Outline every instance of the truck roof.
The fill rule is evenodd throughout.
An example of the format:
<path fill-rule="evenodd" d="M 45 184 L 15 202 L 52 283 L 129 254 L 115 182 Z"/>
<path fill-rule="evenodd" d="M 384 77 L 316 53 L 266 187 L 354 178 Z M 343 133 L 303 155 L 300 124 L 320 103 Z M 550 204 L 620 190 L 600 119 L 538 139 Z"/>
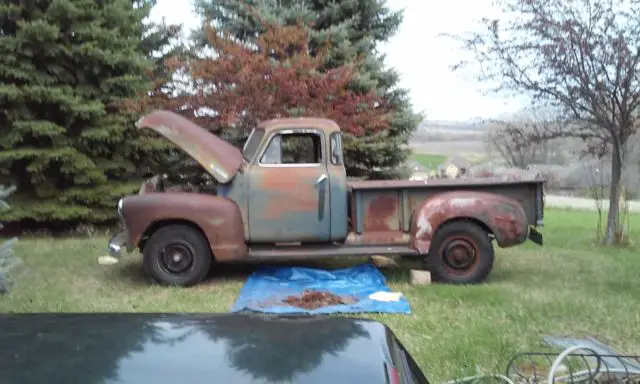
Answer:
<path fill-rule="evenodd" d="M 339 132 L 340 128 L 336 122 L 330 119 L 317 117 L 297 117 L 293 118 L 283 118 L 271 119 L 263 121 L 257 127 L 264 129 L 266 133 L 279 129 L 294 128 L 316 128 L 328 133 Z"/>

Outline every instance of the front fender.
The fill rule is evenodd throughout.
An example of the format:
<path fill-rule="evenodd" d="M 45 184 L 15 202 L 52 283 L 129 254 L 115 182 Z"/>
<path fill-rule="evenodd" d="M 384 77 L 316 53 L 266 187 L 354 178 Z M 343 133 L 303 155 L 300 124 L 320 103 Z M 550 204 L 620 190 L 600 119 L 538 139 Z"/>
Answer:
<path fill-rule="evenodd" d="M 458 219 L 469 219 L 479 222 L 493 233 L 499 246 L 506 247 L 517 245 L 526 241 L 528 230 L 528 221 L 524 210 L 521 204 L 515 200 L 501 195 L 487 192 L 461 191 L 453 191 L 438 194 L 425 200 L 421 206 L 413 212 L 411 226 L 411 246 L 423 254 L 428 253 L 432 238 L 438 229 L 446 222 Z"/>
<path fill-rule="evenodd" d="M 234 260 L 246 257 L 247 251 L 244 235 L 244 229 L 240 210 L 235 202 L 227 198 L 203 194 L 177 192 L 165 193 L 156 193 L 152 192 L 125 197 L 123 201 L 122 216 L 129 235 L 128 243 L 134 246 L 139 246 L 142 237 L 151 226 L 164 221 L 186 221 L 194 224 L 200 228 L 210 243 L 211 249 L 217 261 L 223 261 Z"/>

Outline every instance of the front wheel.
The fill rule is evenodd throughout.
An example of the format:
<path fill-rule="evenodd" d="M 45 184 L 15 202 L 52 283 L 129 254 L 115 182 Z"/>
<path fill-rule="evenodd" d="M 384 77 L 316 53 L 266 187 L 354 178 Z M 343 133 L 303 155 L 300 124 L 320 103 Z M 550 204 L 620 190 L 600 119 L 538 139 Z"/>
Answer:
<path fill-rule="evenodd" d="M 427 266 L 431 273 L 434 281 L 455 284 L 468 284 L 479 283 L 485 280 L 493 267 L 494 259 L 494 251 L 492 243 L 486 231 L 475 223 L 464 221 L 456 221 L 445 225 L 437 230 L 432 240 L 427 260 Z"/>
<path fill-rule="evenodd" d="M 185 225 L 171 225 L 158 229 L 146 242 L 143 252 L 145 273 L 154 281 L 163 285 L 191 286 L 200 283 L 207 275 L 212 265 L 212 256 L 208 242 L 198 230 Z"/>

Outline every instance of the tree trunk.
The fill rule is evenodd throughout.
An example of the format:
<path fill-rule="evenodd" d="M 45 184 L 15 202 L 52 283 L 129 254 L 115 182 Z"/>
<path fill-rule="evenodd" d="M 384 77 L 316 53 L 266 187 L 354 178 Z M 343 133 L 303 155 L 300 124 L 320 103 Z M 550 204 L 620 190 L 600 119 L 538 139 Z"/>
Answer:
<path fill-rule="evenodd" d="M 605 245 L 613 245 L 617 243 L 616 235 L 618 232 L 619 219 L 618 221 L 621 190 L 622 158 L 622 149 L 620 145 L 614 142 L 613 146 L 611 166 L 612 166 L 611 173 L 610 195 L 609 204 L 609 209 L 607 221 L 607 226 L 605 240 Z"/>

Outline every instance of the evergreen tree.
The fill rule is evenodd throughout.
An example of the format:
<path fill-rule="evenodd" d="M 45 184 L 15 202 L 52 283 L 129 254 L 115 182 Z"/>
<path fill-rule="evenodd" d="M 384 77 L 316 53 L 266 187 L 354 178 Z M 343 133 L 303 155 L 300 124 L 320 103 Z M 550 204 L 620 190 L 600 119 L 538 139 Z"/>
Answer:
<path fill-rule="evenodd" d="M 7 274 L 21 261 L 14 255 L 13 246 L 18 239 L 14 238 L 0 244 L 0 294 L 7 293 L 10 288 L 10 282 Z M 15 191 L 15 187 L 7 188 L 0 184 L 0 213 L 10 208 L 8 204 L 3 200 Z M 3 227 L 0 222 L 0 231 Z"/>
<path fill-rule="evenodd" d="M 359 67 L 349 88 L 364 95 L 373 89 L 377 92 L 392 111 L 390 128 L 383 132 L 368 132 L 365 127 L 363 136 L 344 135 L 347 172 L 352 176 L 367 176 L 373 178 L 385 178 L 407 176 L 399 166 L 406 160 L 408 152 L 403 149 L 420 120 L 419 116 L 412 112 L 406 90 L 397 88 L 398 76 L 394 70 L 385 68 L 383 64 L 384 56 L 375 51 L 377 44 L 388 40 L 396 31 L 402 20 L 402 13 L 389 11 L 385 0 L 344 0 L 340 1 L 306 0 L 196 0 L 196 11 L 206 20 L 210 20 L 215 26 L 241 41 L 250 42 L 261 32 L 261 19 L 291 25 L 300 20 L 311 27 L 310 46 L 312 51 L 330 41 L 332 49 L 326 60 L 324 69 L 331 69 L 355 62 L 359 58 Z M 203 31 L 197 31 L 195 37 L 201 43 L 205 41 Z"/>
<path fill-rule="evenodd" d="M 117 199 L 137 189 L 143 173 L 150 172 L 158 153 L 165 148 L 161 140 L 137 134 L 132 124 L 135 118 L 121 106 L 124 101 L 153 86 L 151 76 L 155 61 L 149 57 L 174 31 L 143 23 L 154 2 L 149 0 L 45 0 L 34 2 L 11 0 L 0 4 L 0 102 L 3 106 L 0 116 L 0 178 L 17 184 L 18 191 L 12 201 L 13 209 L 6 214 L 6 221 L 67 222 L 101 222 L 114 218 Z"/>

